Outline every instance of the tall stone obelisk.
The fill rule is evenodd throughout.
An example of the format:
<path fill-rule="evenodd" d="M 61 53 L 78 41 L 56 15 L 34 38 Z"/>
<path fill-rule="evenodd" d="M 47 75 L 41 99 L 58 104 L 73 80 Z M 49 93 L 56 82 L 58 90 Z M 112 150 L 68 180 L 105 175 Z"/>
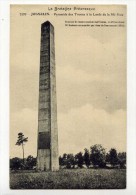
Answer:
<path fill-rule="evenodd" d="M 47 21 L 41 25 L 41 40 L 40 61 L 40 68 L 39 89 L 39 103 L 38 124 L 38 139 L 37 160 L 37 170 L 45 171 L 50 170 L 55 171 L 59 169 L 58 148 L 58 139 L 57 118 L 57 111 L 56 90 L 56 85 L 55 64 L 55 56 L 54 35 L 54 28 L 52 24 L 48 21 Z"/>

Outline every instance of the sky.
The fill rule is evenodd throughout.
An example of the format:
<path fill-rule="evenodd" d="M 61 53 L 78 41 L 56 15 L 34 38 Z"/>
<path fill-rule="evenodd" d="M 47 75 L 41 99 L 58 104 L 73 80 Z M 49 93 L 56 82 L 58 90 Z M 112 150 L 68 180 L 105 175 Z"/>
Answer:
<path fill-rule="evenodd" d="M 25 156 L 31 155 L 36 156 L 37 152 L 38 115 L 39 76 L 40 58 L 40 33 L 41 24 L 47 20 L 53 24 L 55 32 L 55 48 L 56 70 L 57 106 L 58 129 L 59 143 L 59 155 L 66 153 L 76 153 L 90 147 L 95 144 L 101 144 L 107 151 L 111 148 L 115 148 L 119 151 L 126 151 L 126 27 L 107 27 L 103 28 L 93 27 L 65 27 L 65 20 L 107 20 L 106 17 L 81 17 L 47 16 L 30 16 L 31 12 L 45 12 L 48 6 L 11 6 L 11 23 L 10 46 L 10 157 L 18 156 L 22 158 L 22 151 L 21 147 L 15 145 L 18 133 L 22 131 L 29 141 L 25 146 Z M 103 12 L 114 12 L 123 13 L 124 17 L 111 17 L 109 21 L 116 20 L 125 20 L 125 6 L 115 6 L 111 7 L 105 6 L 95 6 L 98 13 Z M 29 14 L 25 17 L 19 15 L 20 11 Z"/>

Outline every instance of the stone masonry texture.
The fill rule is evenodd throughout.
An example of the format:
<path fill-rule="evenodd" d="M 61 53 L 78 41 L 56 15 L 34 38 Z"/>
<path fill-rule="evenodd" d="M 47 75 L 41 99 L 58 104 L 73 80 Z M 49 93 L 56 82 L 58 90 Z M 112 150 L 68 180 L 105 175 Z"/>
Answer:
<path fill-rule="evenodd" d="M 58 152 L 58 138 L 57 117 L 57 110 L 56 89 L 56 84 L 55 63 L 55 54 L 54 33 L 54 28 L 50 22 L 47 21 L 41 25 L 41 40 L 40 61 L 40 68 L 39 89 L 39 102 L 38 123 L 38 139 L 37 160 L 37 170 L 45 171 L 49 170 L 53 171 L 57 171 L 59 169 Z"/>

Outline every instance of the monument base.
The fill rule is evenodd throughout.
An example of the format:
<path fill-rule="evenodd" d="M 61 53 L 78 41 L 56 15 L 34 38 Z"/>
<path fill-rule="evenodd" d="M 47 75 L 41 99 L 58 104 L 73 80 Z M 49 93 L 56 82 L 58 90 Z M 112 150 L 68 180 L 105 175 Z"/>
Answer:
<path fill-rule="evenodd" d="M 37 163 L 37 170 L 44 171 L 52 170 L 51 169 L 51 160 L 50 162 L 51 156 L 50 158 L 51 154 L 50 149 L 40 149 L 38 150 Z"/>

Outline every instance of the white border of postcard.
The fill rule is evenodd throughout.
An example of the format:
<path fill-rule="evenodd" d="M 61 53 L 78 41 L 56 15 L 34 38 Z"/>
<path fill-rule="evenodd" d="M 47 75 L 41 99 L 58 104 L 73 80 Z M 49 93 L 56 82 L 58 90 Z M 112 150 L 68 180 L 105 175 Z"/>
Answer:
<path fill-rule="evenodd" d="M 60 195 L 63 194 L 74 194 L 78 193 L 97 195 L 101 194 L 106 195 L 111 194 L 122 195 L 126 195 L 130 194 L 132 195 L 136 194 L 136 132 L 136 1 L 134 0 L 74 0 L 56 0 L 52 1 L 46 0 L 25 0 L 27 1 L 19 0 L 0 0 L 0 191 L 2 195 L 13 195 L 24 194 L 28 195 L 33 193 L 33 195 L 40 195 L 46 193 L 51 195 L 56 194 Z M 10 190 L 9 187 L 9 104 L 9 54 L 10 32 L 10 4 L 96 4 L 127 4 L 127 189 L 121 190 L 73 190 Z"/>

